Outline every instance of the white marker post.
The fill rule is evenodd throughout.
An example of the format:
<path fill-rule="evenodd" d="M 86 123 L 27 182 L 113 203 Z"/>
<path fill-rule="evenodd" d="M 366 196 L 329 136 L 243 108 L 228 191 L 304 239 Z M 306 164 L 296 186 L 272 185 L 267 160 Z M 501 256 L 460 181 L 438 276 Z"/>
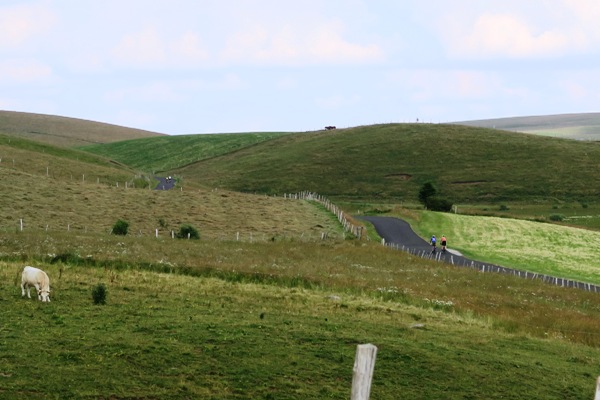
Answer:
<path fill-rule="evenodd" d="M 353 378 L 351 400 L 368 400 L 370 396 L 371 383 L 372 379 L 376 356 L 377 351 L 377 347 L 371 344 L 366 344 L 362 345 L 358 345 L 357 348 L 353 370 Z"/>

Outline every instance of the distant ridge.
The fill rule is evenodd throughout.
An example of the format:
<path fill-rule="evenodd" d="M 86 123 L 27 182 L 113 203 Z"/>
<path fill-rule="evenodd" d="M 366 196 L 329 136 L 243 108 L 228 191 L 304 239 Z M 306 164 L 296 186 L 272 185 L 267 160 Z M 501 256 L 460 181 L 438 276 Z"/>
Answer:
<path fill-rule="evenodd" d="M 15 136 L 61 147 L 77 147 L 92 144 L 109 143 L 127 140 L 164 135 L 160 133 L 110 124 L 74 118 L 41 114 L 0 110 L 0 134 Z"/>
<path fill-rule="evenodd" d="M 456 124 L 470 126 L 489 128 L 550 136 L 582 140 L 600 140 L 600 113 L 572 113 L 570 114 L 564 114 L 531 116 L 513 117 L 478 120 L 454 122 Z"/>

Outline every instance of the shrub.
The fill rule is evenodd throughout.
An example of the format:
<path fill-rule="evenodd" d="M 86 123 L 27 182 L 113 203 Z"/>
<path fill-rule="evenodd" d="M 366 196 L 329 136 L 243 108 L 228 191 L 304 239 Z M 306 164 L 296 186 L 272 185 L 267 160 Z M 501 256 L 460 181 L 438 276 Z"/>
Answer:
<path fill-rule="evenodd" d="M 113 234 L 118 235 L 123 235 L 123 236 L 127 235 L 128 231 L 129 223 L 123 220 L 119 219 L 113 226 L 112 231 Z"/>
<path fill-rule="evenodd" d="M 552 221 L 558 222 L 563 221 L 565 217 L 563 215 L 559 214 L 553 214 L 549 216 L 549 219 Z"/>
<path fill-rule="evenodd" d="M 92 296 L 94 304 L 99 305 L 105 305 L 106 303 L 107 290 L 104 284 L 99 284 L 93 288 L 92 292 Z"/>
<path fill-rule="evenodd" d="M 510 208 L 507 206 L 503 204 L 499 206 L 499 210 L 502 211 L 508 211 Z"/>
<path fill-rule="evenodd" d="M 196 228 L 189 224 L 186 224 L 181 226 L 179 231 L 176 236 L 177 238 L 188 239 L 200 239 L 200 237 L 199 233 Z"/>
<path fill-rule="evenodd" d="M 429 210 L 434 211 L 448 212 L 452 210 L 453 203 L 449 200 L 445 198 L 438 196 L 432 196 L 427 199 L 425 205 Z"/>

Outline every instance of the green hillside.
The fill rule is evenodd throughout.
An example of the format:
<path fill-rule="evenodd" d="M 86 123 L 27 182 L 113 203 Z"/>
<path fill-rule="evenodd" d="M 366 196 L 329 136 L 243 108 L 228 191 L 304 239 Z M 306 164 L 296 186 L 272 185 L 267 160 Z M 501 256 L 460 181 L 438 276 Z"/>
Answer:
<path fill-rule="evenodd" d="M 142 170 L 156 172 L 169 170 L 202 160 L 234 152 L 240 149 L 284 135 L 286 133 L 268 133 L 220 134 L 187 135 L 154 137 L 104 144 L 84 146 L 80 149 L 96 154 L 104 156 Z"/>
<path fill-rule="evenodd" d="M 566 114 L 514 117 L 458 122 L 458 124 L 471 126 L 482 127 L 536 134 L 540 135 L 558 137 L 581 140 L 600 140 L 600 113 L 577 113 L 573 114 Z"/>
<path fill-rule="evenodd" d="M 310 190 L 338 198 L 385 199 L 397 201 L 414 200 L 420 187 L 427 181 L 433 181 L 443 195 L 462 203 L 554 200 L 597 201 L 600 194 L 600 145 L 592 142 L 581 142 L 487 129 L 453 125 L 411 124 L 390 124 L 300 134 L 288 135 L 229 154 L 201 161 L 173 171 L 188 180 L 238 191 L 266 193 L 280 193 Z"/>
<path fill-rule="evenodd" d="M 50 115 L 8 111 L 0 111 L 0 133 L 16 137 L 28 139 L 47 144 L 65 147 L 75 147 L 93 143 L 107 143 L 131 139 L 162 135 L 158 133 L 110 124 L 74 118 Z"/>
<path fill-rule="evenodd" d="M 347 237 L 335 217 L 316 202 L 229 191 L 225 187 L 269 193 L 307 189 L 353 198 L 361 196 L 396 200 L 410 196 L 423 180 L 435 178 L 445 193 L 486 183 L 451 183 L 478 174 L 485 161 L 492 162 L 486 189 L 494 198 L 469 191 L 475 200 L 496 198 L 513 185 L 517 187 L 512 195 L 538 199 L 540 190 L 597 190 L 592 160 L 599 160 L 596 145 L 465 127 L 420 124 L 379 126 L 268 137 L 261 142 L 218 135 L 174 162 L 184 164 L 175 191 L 150 190 L 151 179 L 138 171 L 155 168 L 154 155 L 140 157 L 139 168 L 131 168 L 134 150 L 120 163 L 116 159 L 0 134 L 0 178 L 4 183 L 0 204 L 0 321 L 11 321 L 0 326 L 0 398 L 154 398 L 169 399 L 214 398 L 265 399 L 348 398 L 356 344 L 373 343 L 379 348 L 371 394 L 373 398 L 516 399 L 528 398 L 573 399 L 591 398 L 600 366 L 599 305 L 597 293 L 568 289 L 507 275 L 489 274 L 427 260 L 381 246 L 379 241 Z M 21 298 L 19 272 L 25 264 L 45 269 L 51 277 L 51 304 Z M 150 145 L 142 153 L 166 149 L 175 158 L 199 138 L 170 138 L 160 146 Z M 180 240 L 171 235 L 186 223 L 198 228 L 201 240 Z M 92 303 L 92 292 L 100 283 L 108 289 L 106 305 Z M 130 222 L 127 236 L 109 234 L 117 218 Z M 545 181 L 547 170 L 556 175 L 562 167 L 573 175 L 562 182 Z M 509 232 L 511 242 L 497 241 L 497 248 L 516 243 L 529 226 Z M 564 234 L 539 223 L 535 237 Z M 569 257 L 573 246 L 564 246 L 559 257 Z M 137 140 L 124 143 L 124 149 L 136 149 Z"/>

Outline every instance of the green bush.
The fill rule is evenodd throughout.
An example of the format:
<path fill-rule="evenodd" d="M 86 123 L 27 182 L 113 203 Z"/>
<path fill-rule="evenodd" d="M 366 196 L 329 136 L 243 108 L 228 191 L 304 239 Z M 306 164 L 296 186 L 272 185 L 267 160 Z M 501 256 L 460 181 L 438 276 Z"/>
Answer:
<path fill-rule="evenodd" d="M 200 237 L 199 233 L 196 228 L 189 224 L 185 224 L 181 226 L 179 231 L 176 236 L 177 238 L 186 239 L 200 239 Z"/>
<path fill-rule="evenodd" d="M 428 210 L 435 211 L 448 212 L 452 210 L 453 203 L 449 200 L 445 198 L 438 196 L 434 196 L 427 198 L 425 205 Z"/>
<path fill-rule="evenodd" d="M 107 290 L 104 284 L 99 284 L 93 288 L 92 292 L 92 296 L 94 304 L 99 305 L 106 305 Z"/>
<path fill-rule="evenodd" d="M 123 220 L 119 219 L 113 226 L 112 231 L 113 234 L 118 235 L 123 235 L 123 236 L 127 235 L 128 231 L 129 223 Z"/>
<path fill-rule="evenodd" d="M 560 214 L 553 214 L 549 216 L 549 219 L 552 221 L 559 222 L 564 220 L 565 216 Z"/>

